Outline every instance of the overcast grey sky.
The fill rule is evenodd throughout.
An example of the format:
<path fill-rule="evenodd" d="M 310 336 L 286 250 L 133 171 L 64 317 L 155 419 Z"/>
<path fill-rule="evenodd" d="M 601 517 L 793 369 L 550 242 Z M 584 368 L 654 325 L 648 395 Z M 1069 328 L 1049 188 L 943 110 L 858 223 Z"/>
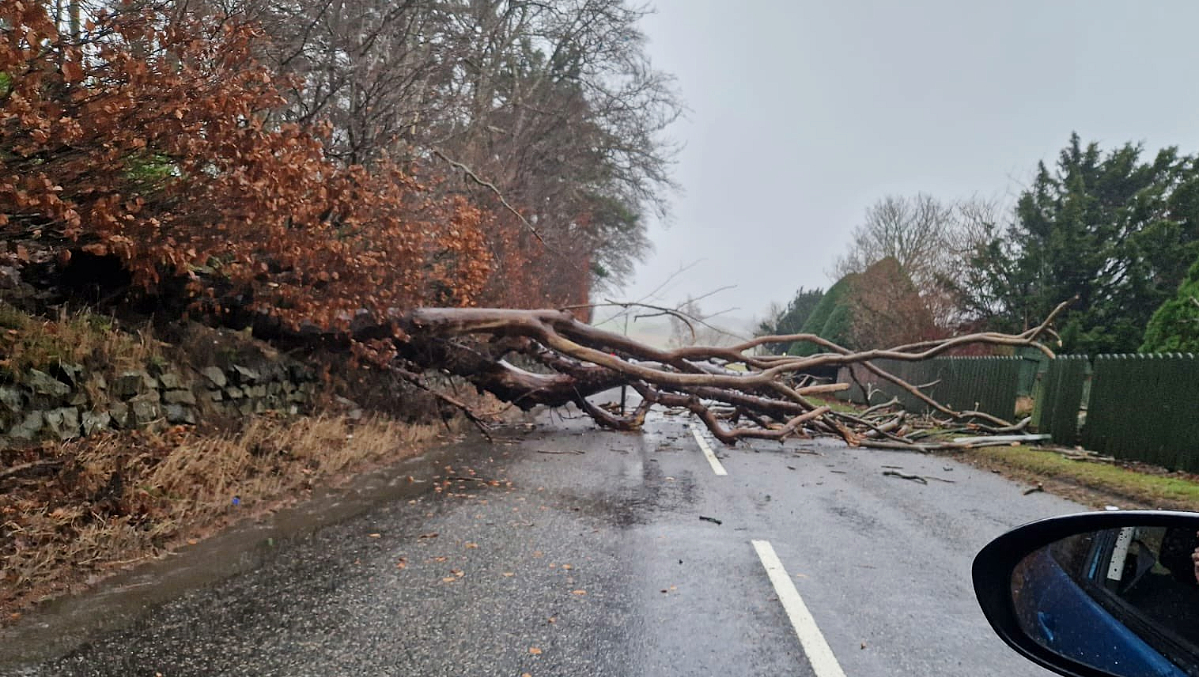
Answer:
<path fill-rule="evenodd" d="M 706 312 L 739 305 L 738 317 L 761 314 L 771 300 L 785 302 L 799 285 L 828 287 L 827 271 L 869 203 L 888 193 L 928 192 L 942 198 L 1014 195 L 1041 159 L 1052 162 L 1072 130 L 1105 146 L 1139 140 L 1150 149 L 1176 144 L 1189 154 L 1199 150 L 1199 39 L 1199 1 L 939 1 L 653 0 L 658 12 L 643 23 L 654 65 L 675 75 L 690 114 L 672 129 L 672 136 L 686 145 L 674 174 L 686 192 L 675 200 L 672 225 L 650 229 L 656 249 L 623 295 L 633 300 L 651 291 L 683 264 L 705 259 L 668 289 L 661 300 L 673 303 L 729 283 L 738 287 L 703 303 Z"/>

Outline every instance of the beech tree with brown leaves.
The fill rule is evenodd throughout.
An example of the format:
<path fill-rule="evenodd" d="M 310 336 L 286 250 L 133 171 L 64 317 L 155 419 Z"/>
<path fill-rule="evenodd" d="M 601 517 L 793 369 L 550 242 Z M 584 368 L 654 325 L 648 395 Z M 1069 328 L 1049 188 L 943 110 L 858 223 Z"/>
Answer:
<path fill-rule="evenodd" d="M 0 149 L 7 169 L 0 179 L 0 221 L 6 242 L 55 247 L 64 263 L 73 253 L 118 257 L 140 286 L 150 288 L 169 277 L 189 279 L 189 293 L 210 312 L 222 312 L 223 296 L 239 295 L 294 322 L 344 323 L 362 309 L 377 312 L 420 304 L 469 305 L 482 293 L 492 269 L 483 231 L 492 215 L 462 196 L 439 197 L 416 173 L 383 160 L 370 169 L 336 162 L 325 154 L 328 125 L 268 124 L 269 114 L 283 104 L 271 71 L 254 60 L 252 48 L 260 32 L 251 24 L 216 24 L 150 7 L 114 14 L 100 13 L 89 25 L 89 42 L 80 45 L 59 34 L 43 3 L 5 3 L 0 18 L 7 25 L 0 48 L 0 72 L 8 74 L 0 120 Z"/>

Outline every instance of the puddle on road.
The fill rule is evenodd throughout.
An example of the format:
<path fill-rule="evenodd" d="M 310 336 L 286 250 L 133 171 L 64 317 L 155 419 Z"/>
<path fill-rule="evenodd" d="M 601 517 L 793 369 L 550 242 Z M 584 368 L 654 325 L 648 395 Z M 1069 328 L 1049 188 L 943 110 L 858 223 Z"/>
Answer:
<path fill-rule="evenodd" d="M 318 492 L 312 498 L 254 522 L 242 524 L 167 556 L 113 576 L 86 593 L 58 598 L 33 611 L 12 627 L 0 629 L 0 668 L 36 663 L 60 657 L 86 643 L 95 635 L 121 629 L 157 607 L 188 592 L 254 569 L 276 557 L 283 543 L 303 538 L 323 528 L 356 516 L 381 503 L 410 499 L 433 489 L 432 477 L 447 463 L 468 463 L 495 452 L 485 444 L 462 443 L 437 449 L 354 479 L 347 485 Z"/>

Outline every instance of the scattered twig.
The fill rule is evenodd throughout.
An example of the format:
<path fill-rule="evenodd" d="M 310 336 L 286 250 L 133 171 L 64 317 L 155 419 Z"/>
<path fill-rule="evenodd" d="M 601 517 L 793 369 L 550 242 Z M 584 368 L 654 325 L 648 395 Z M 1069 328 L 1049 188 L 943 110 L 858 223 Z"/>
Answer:
<path fill-rule="evenodd" d="M 882 473 L 885 476 L 891 476 L 913 481 L 927 485 L 928 483 L 927 479 L 919 475 L 903 473 L 895 470 L 889 470 Z"/>
<path fill-rule="evenodd" d="M 551 451 L 553 450 L 536 450 L 536 453 L 543 454 L 568 454 L 581 455 L 585 454 L 585 451 L 579 450 Z"/>
<path fill-rule="evenodd" d="M 699 518 L 700 520 L 710 522 L 719 525 L 723 524 L 721 520 L 711 517 L 701 515 Z"/>
<path fill-rule="evenodd" d="M 494 442 L 489 428 L 475 412 L 466 404 L 429 386 L 420 374 L 398 367 L 393 368 L 397 375 L 440 400 L 460 410 L 469 421 L 474 424 L 489 442 Z"/>
<path fill-rule="evenodd" d="M 493 183 L 483 180 L 468 167 L 462 163 L 452 160 L 439 150 L 434 149 L 432 153 L 453 167 L 461 171 L 474 182 L 480 186 L 489 189 L 496 197 L 504 208 L 517 217 L 520 221 L 534 236 L 542 245 L 556 253 L 546 242 L 538 230 L 516 209 L 508 202 L 502 193 Z"/>
<path fill-rule="evenodd" d="M 898 397 L 894 397 L 890 400 L 870 407 L 861 412 L 860 417 L 864 418 L 875 412 L 891 407 L 899 403 Z"/>
<path fill-rule="evenodd" d="M 0 471 L 0 481 L 4 480 L 10 477 L 19 475 L 28 471 L 37 470 L 41 468 L 56 467 L 63 465 L 63 461 L 56 459 L 44 459 L 37 461 L 31 462 L 14 466 Z"/>

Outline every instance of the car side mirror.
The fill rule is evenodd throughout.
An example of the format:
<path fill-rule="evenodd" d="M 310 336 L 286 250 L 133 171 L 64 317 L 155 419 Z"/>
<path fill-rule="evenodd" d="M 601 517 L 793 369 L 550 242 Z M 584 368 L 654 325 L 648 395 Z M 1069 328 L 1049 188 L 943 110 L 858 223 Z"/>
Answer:
<path fill-rule="evenodd" d="M 981 550 L 973 564 L 973 580 L 978 601 L 996 633 L 1015 650 L 1036 663 L 1064 675 L 1080 677 L 1199 677 L 1199 514 L 1161 511 L 1111 511 L 1064 516 L 1027 524 L 997 538 Z"/>

